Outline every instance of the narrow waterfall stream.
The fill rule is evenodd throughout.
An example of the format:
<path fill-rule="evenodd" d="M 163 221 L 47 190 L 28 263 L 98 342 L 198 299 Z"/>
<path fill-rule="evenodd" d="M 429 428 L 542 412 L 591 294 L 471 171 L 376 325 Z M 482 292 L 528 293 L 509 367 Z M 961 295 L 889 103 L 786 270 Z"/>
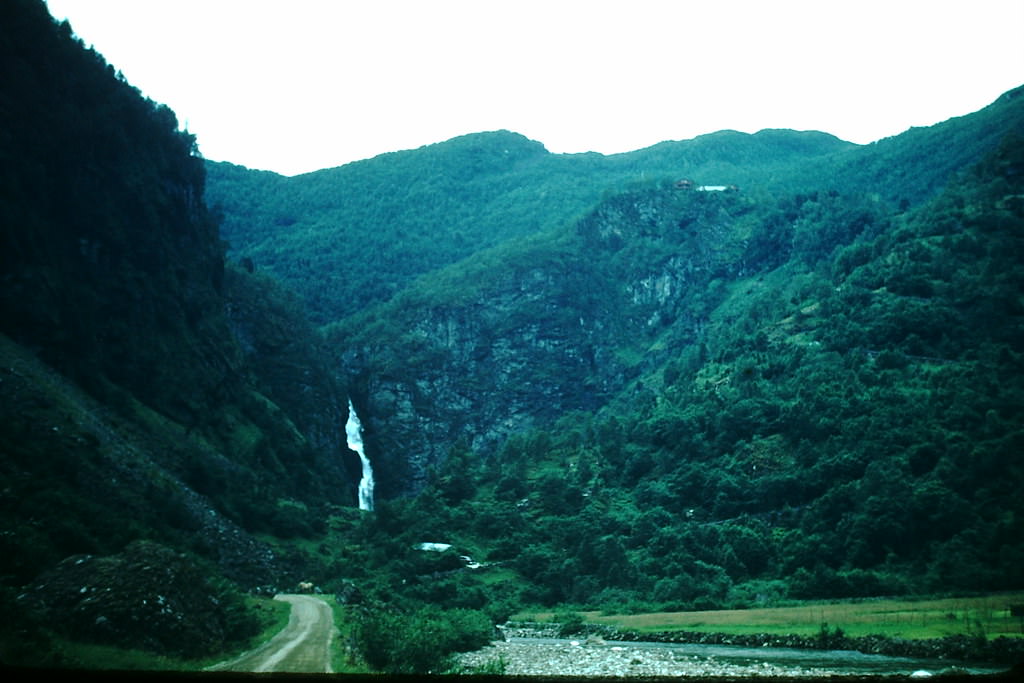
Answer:
<path fill-rule="evenodd" d="M 348 403 L 349 415 L 346 427 L 346 432 L 348 447 L 359 455 L 362 467 L 362 474 L 358 489 L 358 500 L 360 510 L 373 511 L 373 502 L 374 480 L 372 466 L 364 451 L 362 436 L 362 426 L 351 400 L 350 398 Z"/>

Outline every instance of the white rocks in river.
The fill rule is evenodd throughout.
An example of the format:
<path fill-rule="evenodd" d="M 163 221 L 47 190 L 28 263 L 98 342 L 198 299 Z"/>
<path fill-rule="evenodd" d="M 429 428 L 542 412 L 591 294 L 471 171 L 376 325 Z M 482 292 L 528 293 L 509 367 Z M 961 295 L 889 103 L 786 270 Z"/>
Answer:
<path fill-rule="evenodd" d="M 582 644 L 578 642 L 528 642 L 512 641 L 495 643 L 485 649 L 458 656 L 458 664 L 468 670 L 503 661 L 505 674 L 523 676 L 563 676 L 586 677 L 606 676 L 623 677 L 680 676 L 718 677 L 737 676 L 770 676 L 781 677 L 838 675 L 836 671 L 814 670 L 774 665 L 766 662 L 754 664 L 734 664 L 713 659 L 686 655 L 668 648 L 610 647 L 592 643 Z"/>

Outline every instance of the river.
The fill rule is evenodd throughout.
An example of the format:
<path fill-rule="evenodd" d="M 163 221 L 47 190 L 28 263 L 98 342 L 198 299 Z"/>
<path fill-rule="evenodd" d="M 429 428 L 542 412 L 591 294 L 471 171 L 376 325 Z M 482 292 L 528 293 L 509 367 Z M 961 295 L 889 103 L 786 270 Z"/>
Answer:
<path fill-rule="evenodd" d="M 1007 668 L 963 665 L 944 660 L 917 659 L 868 654 L 842 650 L 811 650 L 766 647 L 756 648 L 720 645 L 678 644 L 542 638 L 509 638 L 476 652 L 459 655 L 458 664 L 469 669 L 502 663 L 506 675 L 598 677 L 604 676 L 625 677 L 693 676 L 700 677 L 808 677 L 897 675 L 927 677 L 954 672 L 965 675 L 999 673 Z"/>

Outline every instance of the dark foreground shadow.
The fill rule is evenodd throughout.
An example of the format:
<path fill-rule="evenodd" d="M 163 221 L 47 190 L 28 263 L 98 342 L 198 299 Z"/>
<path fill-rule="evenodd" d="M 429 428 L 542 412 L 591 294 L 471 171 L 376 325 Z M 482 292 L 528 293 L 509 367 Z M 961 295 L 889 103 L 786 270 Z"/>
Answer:
<path fill-rule="evenodd" d="M 374 683 L 426 681 L 465 683 L 489 682 L 512 683 L 637 683 L 709 683 L 813 683 L 817 681 L 828 681 L 832 683 L 890 683 L 894 681 L 923 681 L 932 680 L 936 683 L 1000 683 L 1012 681 L 1024 681 L 1024 661 L 1007 671 L 991 674 L 944 673 L 924 678 L 897 675 L 799 676 L 679 677 L 605 677 L 462 675 L 431 676 L 425 675 L 266 673 L 220 672 L 106 671 L 102 670 L 36 669 L 0 666 L 0 679 L 6 683 L 14 681 L 31 681 L 37 683 L 44 681 L 72 681 L 76 683 L 135 681 L 205 681 L 211 683 L 229 682 L 256 683 L 263 681 L 336 681 L 340 683 Z"/>

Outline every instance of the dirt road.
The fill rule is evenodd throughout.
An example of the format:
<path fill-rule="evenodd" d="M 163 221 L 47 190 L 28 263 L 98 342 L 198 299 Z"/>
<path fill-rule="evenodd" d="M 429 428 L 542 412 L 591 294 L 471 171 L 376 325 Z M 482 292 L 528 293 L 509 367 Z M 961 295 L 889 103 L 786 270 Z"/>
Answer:
<path fill-rule="evenodd" d="M 291 613 L 287 626 L 269 641 L 235 659 L 215 665 L 210 670 L 229 671 L 266 672 L 332 673 L 329 647 L 335 631 L 331 609 L 326 602 L 317 597 L 305 595 L 277 595 L 274 599 L 291 603 Z"/>

